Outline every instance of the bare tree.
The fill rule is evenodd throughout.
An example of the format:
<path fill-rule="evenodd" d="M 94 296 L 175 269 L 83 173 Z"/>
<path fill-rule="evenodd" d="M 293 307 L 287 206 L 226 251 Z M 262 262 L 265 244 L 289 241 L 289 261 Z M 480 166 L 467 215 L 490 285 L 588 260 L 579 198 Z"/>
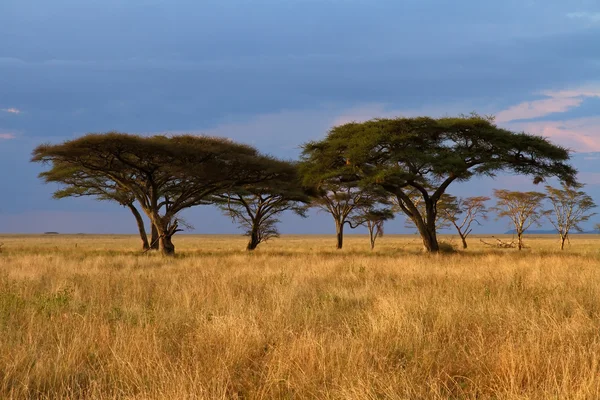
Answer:
<path fill-rule="evenodd" d="M 587 221 L 596 214 L 590 211 L 597 206 L 591 197 L 581 190 L 584 185 L 568 185 L 563 183 L 561 188 L 555 188 L 550 186 L 546 186 L 547 197 L 554 208 L 547 214 L 550 221 L 560 235 L 561 243 L 560 248 L 564 251 L 564 245 L 567 240 L 572 229 L 579 232 L 583 231 L 580 224 Z"/>
<path fill-rule="evenodd" d="M 472 231 L 472 223 L 480 224 L 479 219 L 487 219 L 487 209 L 485 203 L 491 199 L 485 196 L 480 196 L 456 199 L 454 196 L 450 196 L 449 201 L 446 202 L 445 206 L 438 210 L 438 214 L 444 219 L 450 222 L 456 229 L 461 239 L 462 243 L 463 249 L 467 249 L 467 244 L 466 239 Z"/>
<path fill-rule="evenodd" d="M 518 248 L 520 251 L 523 247 L 523 242 L 522 238 L 523 234 L 528 228 L 534 224 L 538 225 L 541 218 L 546 214 L 542 208 L 543 201 L 547 195 L 543 193 L 533 191 L 527 192 L 512 191 L 504 189 L 501 190 L 495 189 L 494 194 L 497 199 L 496 206 L 492 208 L 497 214 L 498 218 L 507 217 L 510 219 L 515 229 L 518 239 Z"/>

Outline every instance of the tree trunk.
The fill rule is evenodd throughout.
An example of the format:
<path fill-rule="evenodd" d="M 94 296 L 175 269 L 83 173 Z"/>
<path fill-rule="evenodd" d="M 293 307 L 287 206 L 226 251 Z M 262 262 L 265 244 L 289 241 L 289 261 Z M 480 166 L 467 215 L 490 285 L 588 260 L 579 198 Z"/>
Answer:
<path fill-rule="evenodd" d="M 564 250 L 565 240 L 566 242 L 567 237 L 566 235 L 564 236 L 561 235 L 561 250 Z"/>
<path fill-rule="evenodd" d="M 523 233 L 521 232 L 519 232 L 517 233 L 518 237 L 518 249 L 519 251 L 522 250 L 523 245 L 522 240 L 522 235 Z"/>
<path fill-rule="evenodd" d="M 150 249 L 154 250 L 158 250 L 159 248 L 159 236 L 158 231 L 153 223 L 152 225 L 151 223 L 151 234 Z"/>
<path fill-rule="evenodd" d="M 161 235 L 159 238 L 159 250 L 161 251 L 163 255 L 168 256 L 173 256 L 175 252 L 175 247 L 173 243 L 172 242 L 172 235 Z"/>
<path fill-rule="evenodd" d="M 246 250 L 251 251 L 255 250 L 259 243 L 260 243 L 258 231 L 258 227 L 255 226 L 254 225 L 250 234 L 250 239 L 247 245 L 247 246 Z"/>
<path fill-rule="evenodd" d="M 370 241 L 370 249 L 373 250 L 375 245 L 376 235 L 375 229 L 375 225 L 369 222 L 367 226 L 369 231 Z"/>
<path fill-rule="evenodd" d="M 462 235 L 460 235 L 462 243 L 463 249 L 467 249 L 468 245 L 467 247 L 466 237 Z"/>
<path fill-rule="evenodd" d="M 430 201 L 426 201 L 426 219 L 424 222 L 422 218 L 415 218 L 413 219 L 418 229 L 423 241 L 424 248 L 427 252 L 431 253 L 435 253 L 439 252 L 439 244 L 437 238 L 435 222 L 436 222 L 436 216 L 435 205 Z"/>
<path fill-rule="evenodd" d="M 127 204 L 128 208 L 130 209 L 136 220 L 140 237 L 142 241 L 142 244 L 143 250 L 148 250 L 150 247 L 148 241 L 147 235 L 146 233 L 143 219 L 141 215 L 133 203 L 129 203 L 131 204 Z"/>
<path fill-rule="evenodd" d="M 166 256 L 170 256 L 174 255 L 175 251 L 175 247 L 172 242 L 172 237 L 174 233 L 169 228 L 169 223 L 159 219 L 155 218 L 153 222 L 156 228 L 158 236 L 159 250 L 162 254 Z"/>
<path fill-rule="evenodd" d="M 337 221 L 336 222 L 336 239 L 337 237 L 336 249 L 342 249 L 343 245 L 343 232 L 344 224 Z"/>

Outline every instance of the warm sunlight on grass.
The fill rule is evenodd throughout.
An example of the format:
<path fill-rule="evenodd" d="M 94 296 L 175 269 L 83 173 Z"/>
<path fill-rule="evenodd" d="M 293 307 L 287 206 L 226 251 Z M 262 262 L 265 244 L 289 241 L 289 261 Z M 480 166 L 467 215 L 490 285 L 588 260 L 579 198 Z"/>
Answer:
<path fill-rule="evenodd" d="M 576 236 L 565 252 L 558 251 L 558 237 L 526 238 L 527 250 L 491 250 L 472 237 L 468 251 L 434 256 L 421 253 L 415 236 L 386 236 L 379 241 L 374 252 L 368 250 L 368 237 L 348 236 L 345 249 L 336 252 L 334 236 L 289 236 L 261 245 L 253 255 L 244 251 L 245 238 L 234 236 L 176 236 L 177 255 L 174 259 L 139 252 L 140 243 L 132 236 L 52 236 L 4 236 L 0 264 L 0 398 L 81 399 L 223 399 L 227 398 L 266 399 L 293 398 L 330 399 L 488 399 L 591 399 L 600 398 L 600 240 L 593 236 Z"/>

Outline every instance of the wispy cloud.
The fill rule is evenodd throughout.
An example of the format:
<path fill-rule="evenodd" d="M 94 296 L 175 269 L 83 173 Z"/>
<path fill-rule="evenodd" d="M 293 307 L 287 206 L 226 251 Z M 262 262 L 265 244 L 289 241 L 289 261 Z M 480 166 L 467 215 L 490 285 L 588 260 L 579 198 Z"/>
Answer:
<path fill-rule="evenodd" d="M 1 111 L 14 114 L 20 114 L 22 111 L 16 108 L 14 108 L 10 107 L 12 108 L 1 109 Z"/>
<path fill-rule="evenodd" d="M 0 133 L 0 140 L 6 140 L 15 139 L 16 136 L 14 134 L 8 133 Z"/>
<path fill-rule="evenodd" d="M 577 89 L 558 91 L 550 91 L 542 92 L 543 99 L 520 103 L 500 112 L 496 114 L 496 121 L 500 123 L 522 120 L 528 120 L 545 116 L 550 114 L 566 112 L 581 105 L 586 98 L 595 97 L 600 97 L 600 89 L 592 88 Z"/>
<path fill-rule="evenodd" d="M 600 152 L 600 117 L 592 117 L 588 118 L 582 118 L 560 121 L 545 121 L 525 122 L 510 124 L 509 127 L 550 138 L 552 141 L 576 151 L 585 152 Z"/>
<path fill-rule="evenodd" d="M 600 12 L 590 12 L 585 11 L 581 12 L 572 12 L 567 14 L 567 17 L 573 19 L 583 19 L 596 23 L 600 23 Z"/>

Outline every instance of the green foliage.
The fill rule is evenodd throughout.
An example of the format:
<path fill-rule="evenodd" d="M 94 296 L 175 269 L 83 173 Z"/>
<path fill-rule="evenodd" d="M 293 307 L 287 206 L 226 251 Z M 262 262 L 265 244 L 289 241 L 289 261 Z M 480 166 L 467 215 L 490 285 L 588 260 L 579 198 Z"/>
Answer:
<path fill-rule="evenodd" d="M 308 193 L 301 185 L 296 164 L 281 162 L 281 166 L 272 179 L 256 184 L 251 184 L 236 188 L 230 193 L 217 196 L 220 208 L 245 230 L 245 235 L 251 237 L 246 249 L 253 250 L 261 243 L 275 237 L 280 237 L 276 226 L 280 222 L 277 216 L 286 211 L 290 211 L 302 217 L 306 217 L 307 205 L 311 200 Z"/>
<path fill-rule="evenodd" d="M 524 133 L 516 133 L 497 127 L 490 118 L 472 115 L 453 118 L 443 118 L 435 119 L 427 117 L 384 119 L 376 119 L 361 123 L 354 122 L 334 127 L 323 141 L 306 143 L 304 153 L 311 165 L 307 167 L 307 177 L 313 180 L 320 175 L 343 182 L 350 180 L 360 187 L 376 185 L 384 189 L 397 198 L 399 207 L 417 226 L 426 246 L 432 251 L 438 251 L 436 232 L 436 204 L 452 182 L 468 180 L 474 176 L 493 176 L 502 170 L 532 176 L 535 184 L 552 175 L 566 182 L 573 182 L 576 171 L 568 164 L 569 154 L 567 149 L 554 145 L 545 138 Z M 416 192 L 424 203 L 425 216 L 408 194 Z"/>
<path fill-rule="evenodd" d="M 189 207 L 213 203 L 211 196 L 231 191 L 236 186 L 262 182 L 271 178 L 281 168 L 281 163 L 273 158 L 260 155 L 256 149 L 221 138 L 188 135 L 147 137 L 122 133 L 111 132 L 104 134 L 91 134 L 56 145 L 40 145 L 33 152 L 32 161 L 51 165 L 50 171 L 41 172 L 40 177 L 47 182 L 64 183 L 65 175 L 76 170 L 79 181 L 100 180 L 105 186 L 132 197 L 136 200 L 157 229 L 160 236 L 162 252 L 170 255 L 175 251 L 170 237 L 179 230 L 178 213 Z M 59 196 L 72 194 L 67 191 L 58 194 Z M 76 189 L 86 191 L 87 187 L 83 186 Z"/>

